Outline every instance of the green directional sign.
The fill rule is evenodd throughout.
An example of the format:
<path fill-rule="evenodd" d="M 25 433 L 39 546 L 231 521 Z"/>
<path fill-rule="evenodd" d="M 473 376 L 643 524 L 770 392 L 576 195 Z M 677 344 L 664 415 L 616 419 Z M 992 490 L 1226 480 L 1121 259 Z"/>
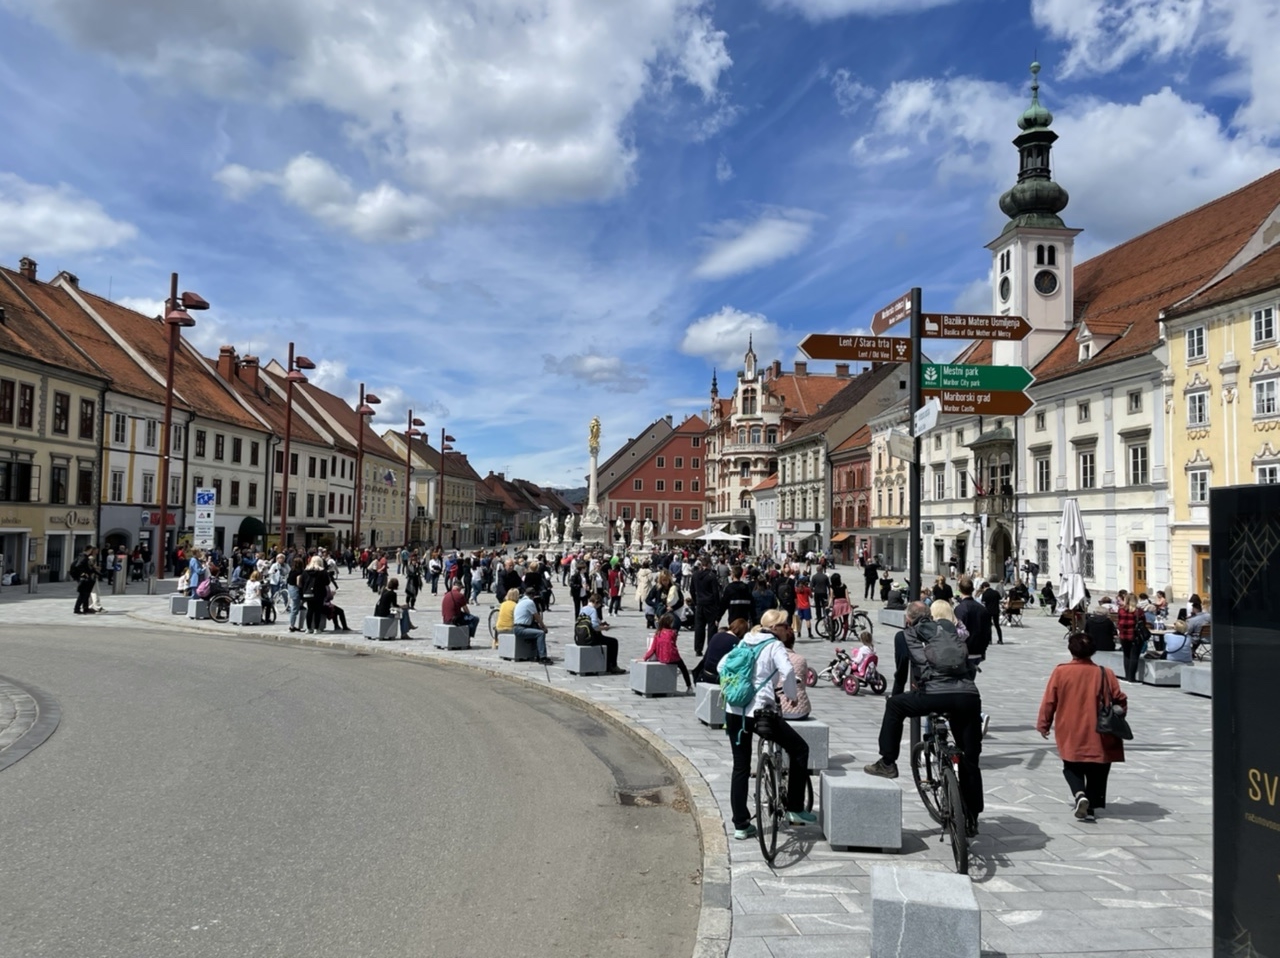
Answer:
<path fill-rule="evenodd" d="M 924 364 L 921 368 L 921 387 L 927 390 L 948 389 L 998 391 L 1020 391 L 1031 385 L 1036 379 L 1026 368 L 1018 366 L 1000 366 L 965 364 Z"/>

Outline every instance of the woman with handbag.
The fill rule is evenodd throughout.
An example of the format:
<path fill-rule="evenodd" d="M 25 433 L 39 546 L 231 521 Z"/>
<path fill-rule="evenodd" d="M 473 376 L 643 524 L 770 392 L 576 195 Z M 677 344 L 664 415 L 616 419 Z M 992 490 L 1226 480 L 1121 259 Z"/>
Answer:
<path fill-rule="evenodd" d="M 1124 605 L 1118 609 L 1116 619 L 1116 630 L 1123 657 L 1125 675 L 1124 680 L 1129 683 L 1136 683 L 1143 642 L 1146 633 L 1145 616 L 1139 611 L 1137 597 L 1130 593 L 1126 598 Z"/>
<path fill-rule="evenodd" d="M 1123 739 L 1133 737 L 1124 718 L 1128 700 L 1113 671 L 1093 663 L 1094 646 L 1091 639 L 1084 632 L 1073 632 L 1067 642 L 1072 660 L 1057 666 L 1051 674 L 1042 699 L 1036 726 L 1042 737 L 1047 738 L 1052 727 L 1063 766 L 1063 773 L 1073 797 L 1074 814 L 1077 820 L 1093 823 L 1097 809 L 1105 807 L 1107 782 L 1112 762 L 1124 762 Z"/>

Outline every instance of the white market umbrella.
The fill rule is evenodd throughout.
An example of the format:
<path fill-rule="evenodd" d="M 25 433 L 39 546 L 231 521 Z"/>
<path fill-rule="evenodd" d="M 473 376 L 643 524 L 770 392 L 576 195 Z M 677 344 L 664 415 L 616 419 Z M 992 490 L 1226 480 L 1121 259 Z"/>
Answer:
<path fill-rule="evenodd" d="M 729 533 L 721 529 L 710 529 L 701 537 L 704 541 L 711 542 L 722 542 L 733 541 L 741 537 L 738 535 Z"/>
<path fill-rule="evenodd" d="M 1077 499 L 1069 498 L 1065 501 L 1060 528 L 1060 574 L 1059 611 L 1074 610 L 1085 597 L 1085 587 L 1083 574 L 1085 555 L 1087 547 L 1086 534 Z"/>

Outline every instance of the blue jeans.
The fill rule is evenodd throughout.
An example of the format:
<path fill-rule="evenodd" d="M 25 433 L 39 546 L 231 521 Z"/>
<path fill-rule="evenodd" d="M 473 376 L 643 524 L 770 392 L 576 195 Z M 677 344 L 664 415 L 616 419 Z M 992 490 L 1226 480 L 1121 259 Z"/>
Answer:
<path fill-rule="evenodd" d="M 537 654 L 539 658 L 546 658 L 546 633 L 539 629 L 529 626 L 517 625 L 514 626 L 514 633 L 517 639 L 532 640 L 536 643 Z"/>
<path fill-rule="evenodd" d="M 433 595 L 438 593 L 438 584 L 440 577 L 440 573 L 432 573 L 430 578 L 431 584 L 431 591 Z"/>
<path fill-rule="evenodd" d="M 410 619 L 410 611 L 407 606 L 400 609 L 400 638 L 405 639 L 410 638 L 409 632 L 413 625 Z"/>
<path fill-rule="evenodd" d="M 461 624 L 466 625 L 469 631 L 470 638 L 474 638 L 476 633 L 479 621 L 478 617 L 468 613 L 463 615 Z"/>
<path fill-rule="evenodd" d="M 287 587 L 289 600 L 290 616 L 289 624 L 291 628 L 304 629 L 306 622 L 306 610 L 297 586 L 291 585 Z"/>
<path fill-rule="evenodd" d="M 471 584 L 471 602 L 473 603 L 477 602 L 483 585 L 483 580 L 473 580 Z"/>

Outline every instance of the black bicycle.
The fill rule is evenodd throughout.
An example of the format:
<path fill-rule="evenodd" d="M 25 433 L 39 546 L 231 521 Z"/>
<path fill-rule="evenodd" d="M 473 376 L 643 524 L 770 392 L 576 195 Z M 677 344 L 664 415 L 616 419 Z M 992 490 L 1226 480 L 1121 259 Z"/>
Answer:
<path fill-rule="evenodd" d="M 832 614 L 829 607 L 825 610 L 825 614 L 815 622 L 814 628 L 819 637 L 831 641 L 841 641 L 851 634 L 859 638 L 863 631 L 874 634 L 873 624 L 869 615 L 857 610 L 858 606 L 851 606 L 847 627 L 842 617 Z"/>
<path fill-rule="evenodd" d="M 950 738 L 949 726 L 944 716 L 934 713 L 923 719 L 922 740 L 913 747 L 911 753 L 911 768 L 916 787 L 929 815 L 942 826 L 942 839 L 950 835 L 957 873 L 968 874 L 968 846 L 967 817 L 959 784 L 960 750 Z"/>
<path fill-rule="evenodd" d="M 763 856 L 771 865 L 776 856 L 778 830 L 786 816 L 786 797 L 788 793 L 789 772 L 787 758 L 771 733 L 773 721 L 781 719 L 776 709 L 757 709 L 755 714 L 757 743 L 756 761 L 755 819 L 757 826 L 757 836 Z M 814 799 L 811 777 L 806 775 L 805 812 L 812 810 Z"/>

